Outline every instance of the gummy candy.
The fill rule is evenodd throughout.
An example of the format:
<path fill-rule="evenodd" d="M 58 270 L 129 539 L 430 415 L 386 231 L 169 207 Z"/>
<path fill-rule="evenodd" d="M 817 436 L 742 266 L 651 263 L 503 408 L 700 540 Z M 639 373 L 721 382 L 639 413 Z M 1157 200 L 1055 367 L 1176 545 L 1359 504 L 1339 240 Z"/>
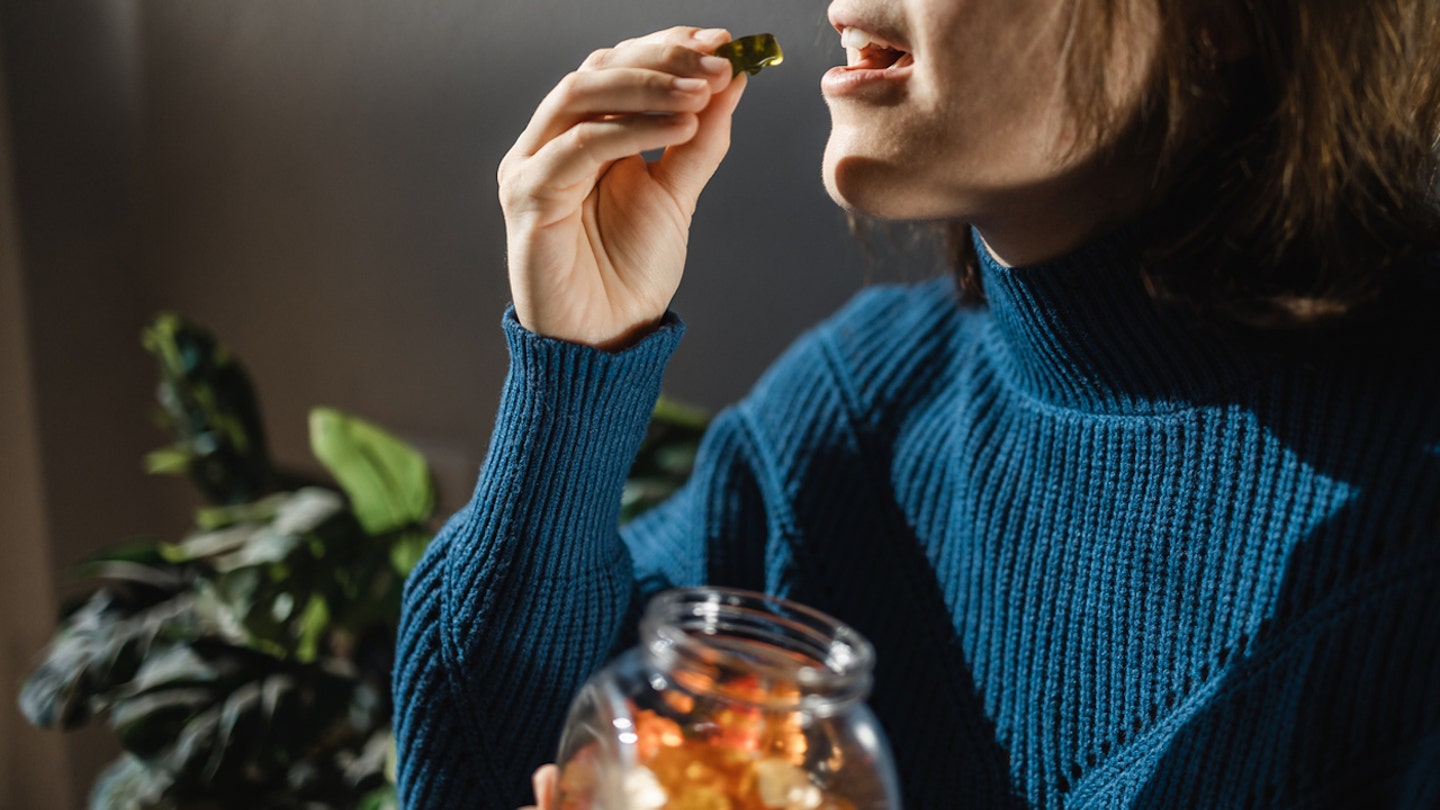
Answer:
<path fill-rule="evenodd" d="M 793 684 L 763 686 L 758 679 L 736 678 L 722 684 L 710 683 L 711 695 L 724 694 L 726 699 L 696 698 L 677 689 L 662 691 L 656 709 L 627 704 L 634 725 L 636 762 L 620 780 L 628 810 L 855 810 L 853 802 L 827 793 L 805 769 L 809 720 L 801 711 L 765 711 L 758 707 L 778 697 L 794 695 Z M 593 756 L 577 756 L 567 763 L 561 777 L 563 797 L 591 791 L 597 777 Z M 567 810 L 588 810 L 589 801 L 567 800 L 561 805 Z"/>
<path fill-rule="evenodd" d="M 734 76 L 743 71 L 752 75 L 756 74 L 765 66 L 782 64 L 784 58 L 782 50 L 773 34 L 764 33 L 742 37 L 731 41 L 719 47 L 714 54 L 729 59 L 734 69 Z"/>

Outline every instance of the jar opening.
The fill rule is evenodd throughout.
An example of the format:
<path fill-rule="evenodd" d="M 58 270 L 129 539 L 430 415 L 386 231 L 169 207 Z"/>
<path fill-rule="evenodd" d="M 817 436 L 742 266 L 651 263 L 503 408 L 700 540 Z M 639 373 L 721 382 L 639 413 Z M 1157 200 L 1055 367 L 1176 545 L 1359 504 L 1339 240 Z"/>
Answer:
<path fill-rule="evenodd" d="M 641 622 L 642 641 L 648 653 L 686 689 L 773 708 L 799 708 L 826 715 L 864 699 L 870 688 L 874 657 L 872 645 L 856 630 L 819 611 L 784 599 L 736 589 L 706 587 L 665 591 L 651 601 Z"/>

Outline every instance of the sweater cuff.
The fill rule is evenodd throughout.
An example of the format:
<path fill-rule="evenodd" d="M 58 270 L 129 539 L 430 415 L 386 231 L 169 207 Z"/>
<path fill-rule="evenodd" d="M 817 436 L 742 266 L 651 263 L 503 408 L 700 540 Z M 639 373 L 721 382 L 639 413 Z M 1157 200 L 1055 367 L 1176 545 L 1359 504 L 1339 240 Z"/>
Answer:
<path fill-rule="evenodd" d="M 594 347 L 539 335 L 528 330 L 518 322 L 513 306 L 508 306 L 502 321 L 512 365 L 505 386 L 506 396 L 528 392 L 560 397 L 560 404 L 604 403 L 608 406 L 643 408 L 647 420 L 658 394 L 663 372 L 685 330 L 682 319 L 668 310 L 654 330 L 626 348 L 613 352 Z"/>
<path fill-rule="evenodd" d="M 595 530 L 618 527 L 620 494 L 651 417 L 666 366 L 685 330 L 680 318 L 668 312 L 656 330 L 622 351 L 612 352 L 534 334 L 520 325 L 511 308 L 502 320 L 511 358 L 492 450 L 510 457 L 503 466 L 516 475 L 515 507 L 524 522 L 564 534 L 585 527 Z M 609 562 L 573 546 L 568 564 L 555 557 L 547 563 L 535 559 L 541 576 L 567 577 L 571 565 Z M 581 537 L 581 546 L 596 542 L 594 537 Z"/>

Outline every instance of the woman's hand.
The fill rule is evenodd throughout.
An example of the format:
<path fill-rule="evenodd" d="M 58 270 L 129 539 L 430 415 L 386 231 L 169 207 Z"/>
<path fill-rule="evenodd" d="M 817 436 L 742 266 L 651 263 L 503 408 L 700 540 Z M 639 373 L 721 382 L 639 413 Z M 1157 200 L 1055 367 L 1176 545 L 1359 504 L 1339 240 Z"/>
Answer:
<path fill-rule="evenodd" d="M 615 350 L 629 344 L 659 322 L 678 286 L 683 269 L 691 220 L 699 194 L 728 150 L 731 115 L 747 82 L 744 73 L 733 79 L 729 61 L 709 54 L 731 38 L 724 30 L 677 27 L 594 52 L 544 99 L 527 127 L 500 164 L 498 178 L 507 231 L 509 275 L 516 313 L 521 325 L 538 334 Z M 640 152 L 665 148 L 660 160 L 647 164 Z"/>
<path fill-rule="evenodd" d="M 547 764 L 539 768 L 532 776 L 533 789 L 536 797 L 537 805 L 522 808 L 519 810 L 558 810 L 557 793 L 559 769 L 555 764 Z"/>

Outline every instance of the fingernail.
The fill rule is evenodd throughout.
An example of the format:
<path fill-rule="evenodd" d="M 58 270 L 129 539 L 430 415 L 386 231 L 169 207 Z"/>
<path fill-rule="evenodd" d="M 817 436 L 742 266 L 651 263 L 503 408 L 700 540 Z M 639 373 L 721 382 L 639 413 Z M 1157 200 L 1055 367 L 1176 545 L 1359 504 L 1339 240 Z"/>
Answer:
<path fill-rule="evenodd" d="M 694 93 L 708 86 L 707 80 L 696 78 L 677 78 L 673 80 L 673 88 L 677 91 L 683 93 Z"/>
<path fill-rule="evenodd" d="M 720 74 L 732 70 L 731 63 L 725 58 L 713 56 L 704 56 L 700 61 L 702 69 L 706 72 Z"/>
<path fill-rule="evenodd" d="M 694 39 L 703 41 L 710 40 L 717 40 L 728 36 L 727 30 L 719 28 L 711 28 L 697 31 L 693 35 Z"/>

